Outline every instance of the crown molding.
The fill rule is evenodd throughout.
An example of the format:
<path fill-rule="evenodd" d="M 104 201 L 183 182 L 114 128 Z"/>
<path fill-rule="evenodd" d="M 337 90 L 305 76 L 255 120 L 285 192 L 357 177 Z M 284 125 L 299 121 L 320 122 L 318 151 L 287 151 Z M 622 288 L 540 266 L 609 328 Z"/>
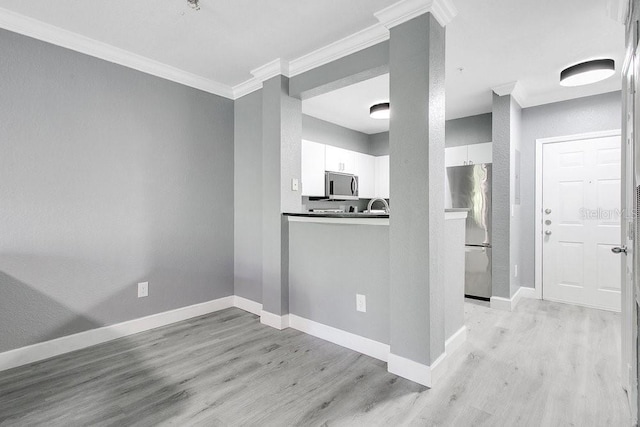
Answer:
<path fill-rule="evenodd" d="M 526 95 L 521 84 L 517 81 L 516 81 L 493 87 L 491 90 L 499 96 L 511 95 L 518 103 L 521 107 L 525 107 L 526 101 Z"/>
<path fill-rule="evenodd" d="M 450 0 L 403 0 L 375 13 L 375 17 L 379 20 L 382 25 L 389 29 L 416 17 L 426 13 L 431 13 L 443 28 L 456 16 L 457 10 Z"/>
<path fill-rule="evenodd" d="M 287 77 L 289 76 L 289 64 L 279 58 L 274 60 L 255 69 L 251 70 L 251 74 L 258 80 L 262 82 L 267 80 L 278 75 L 283 75 Z"/>
<path fill-rule="evenodd" d="M 127 51 L 116 47 L 25 16 L 0 7 L 0 27 L 13 32 L 101 59 L 184 85 L 227 98 L 233 98 L 233 92 L 231 87 L 215 81 Z"/>
<path fill-rule="evenodd" d="M 252 70 L 250 73 L 254 76 L 249 79 L 237 85 L 233 86 L 232 90 L 233 94 L 233 99 L 237 99 L 262 88 L 263 82 L 278 75 L 283 75 L 289 78 L 289 64 L 281 59 L 279 58 Z"/>
<path fill-rule="evenodd" d="M 378 23 L 346 37 L 293 60 L 289 64 L 290 76 L 295 76 L 367 48 L 389 39 L 389 31 L 383 26 Z"/>
<path fill-rule="evenodd" d="M 630 5 L 629 0 L 607 0 L 607 5 L 608 15 L 614 20 L 623 24 L 626 24 L 627 22 L 630 9 Z"/>

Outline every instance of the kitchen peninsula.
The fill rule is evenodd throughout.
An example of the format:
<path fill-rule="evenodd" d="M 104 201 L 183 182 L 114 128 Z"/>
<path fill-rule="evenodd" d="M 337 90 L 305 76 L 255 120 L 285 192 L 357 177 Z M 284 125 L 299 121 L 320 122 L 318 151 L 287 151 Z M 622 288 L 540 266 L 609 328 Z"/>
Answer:
<path fill-rule="evenodd" d="M 390 334 L 390 295 L 394 285 L 390 283 L 389 242 L 389 214 L 337 213 L 284 213 L 288 226 L 289 321 L 292 327 L 386 361 L 389 352 Z M 444 277 L 446 315 L 444 327 L 448 353 L 465 340 L 466 332 L 464 325 L 464 280 L 465 258 L 464 250 L 466 210 L 452 209 L 445 212 L 445 252 Z"/>

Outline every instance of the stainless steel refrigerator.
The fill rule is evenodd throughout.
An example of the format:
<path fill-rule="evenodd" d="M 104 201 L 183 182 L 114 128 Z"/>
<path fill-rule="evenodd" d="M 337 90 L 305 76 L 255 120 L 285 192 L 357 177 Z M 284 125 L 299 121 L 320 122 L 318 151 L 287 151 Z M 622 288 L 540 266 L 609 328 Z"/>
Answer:
<path fill-rule="evenodd" d="M 455 208 L 465 208 L 469 210 L 466 222 L 465 267 L 465 295 L 488 300 L 491 296 L 492 277 L 491 214 L 492 180 L 492 164 L 474 164 L 474 165 L 447 167 L 446 172 L 447 186 L 445 206 Z"/>

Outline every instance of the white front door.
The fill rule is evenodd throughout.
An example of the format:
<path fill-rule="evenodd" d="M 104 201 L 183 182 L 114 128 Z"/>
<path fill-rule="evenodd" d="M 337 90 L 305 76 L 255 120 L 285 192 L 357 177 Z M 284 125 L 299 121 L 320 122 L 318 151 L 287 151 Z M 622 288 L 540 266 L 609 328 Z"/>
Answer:
<path fill-rule="evenodd" d="M 551 300 L 617 311 L 621 309 L 621 279 L 620 256 L 612 253 L 611 249 L 620 246 L 621 234 L 620 223 L 622 214 L 620 197 L 621 193 L 621 141 L 619 136 L 604 137 L 548 143 L 543 146 L 543 175 L 542 204 L 543 298 Z"/>

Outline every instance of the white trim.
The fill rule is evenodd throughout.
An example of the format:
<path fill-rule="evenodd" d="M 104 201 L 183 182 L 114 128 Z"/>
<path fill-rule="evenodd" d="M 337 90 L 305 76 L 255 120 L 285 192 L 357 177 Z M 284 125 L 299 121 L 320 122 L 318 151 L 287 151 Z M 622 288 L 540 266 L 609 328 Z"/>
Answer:
<path fill-rule="evenodd" d="M 382 25 L 376 24 L 316 50 L 291 61 L 289 64 L 290 77 L 292 77 L 339 59 L 382 42 L 389 39 L 389 31 Z"/>
<path fill-rule="evenodd" d="M 457 10 L 450 0 L 403 0 L 373 14 L 380 22 L 384 26 L 389 29 L 426 13 L 431 13 L 441 26 L 445 27 L 457 14 Z"/>
<path fill-rule="evenodd" d="M 280 316 L 269 312 L 262 309 L 260 315 L 260 320 L 262 324 L 272 327 L 276 329 L 281 330 L 288 328 L 290 323 L 289 319 L 290 315 L 288 314 Z"/>
<path fill-rule="evenodd" d="M 492 296 L 490 300 L 490 307 L 494 309 L 502 310 L 507 311 L 513 311 L 516 307 L 518 303 L 523 296 L 523 287 L 521 285 L 511 298 L 496 297 Z M 524 291 L 526 293 L 530 293 L 530 291 Z M 526 289 L 531 289 L 530 287 Z"/>
<path fill-rule="evenodd" d="M 425 365 L 403 357 L 390 353 L 388 357 L 388 372 L 397 375 L 428 387 L 432 387 L 442 376 L 446 370 L 447 364 L 446 353 L 441 354 L 432 365 Z"/>
<path fill-rule="evenodd" d="M 289 317 L 291 327 L 302 332 L 350 349 L 369 356 L 386 362 L 388 360 L 390 349 L 389 345 L 326 325 L 291 314 Z"/>
<path fill-rule="evenodd" d="M 263 86 L 263 82 L 253 77 L 237 85 L 232 87 L 233 95 L 233 100 L 238 99 L 242 97 L 255 91 L 260 90 Z"/>
<path fill-rule="evenodd" d="M 207 302 L 180 308 L 128 321 L 116 324 L 98 328 L 8 351 L 0 354 L 0 371 L 32 363 L 113 340 L 167 325 L 177 322 L 233 307 L 234 297 L 229 296 Z"/>
<path fill-rule="evenodd" d="M 346 218 L 333 217 L 315 217 L 287 216 L 289 222 L 323 223 L 326 224 L 339 224 L 360 225 L 383 226 L 389 226 L 389 218 L 345 217 Z"/>
<path fill-rule="evenodd" d="M 286 62 L 279 58 L 278 58 L 255 69 L 251 70 L 251 74 L 257 79 L 262 82 L 279 75 L 289 76 L 288 70 L 290 66 Z"/>
<path fill-rule="evenodd" d="M 595 138 L 600 138 L 612 136 L 621 136 L 621 129 L 603 131 L 591 132 L 555 137 L 536 139 L 535 188 L 535 236 L 534 240 L 535 248 L 535 260 L 534 280 L 535 297 L 538 299 L 543 299 L 542 272 L 543 268 L 542 261 L 542 239 L 543 235 L 542 218 L 542 210 L 543 212 L 542 200 L 543 180 L 542 182 L 543 164 L 543 147 L 545 144 Z"/>
<path fill-rule="evenodd" d="M 24 35 L 117 64 L 184 85 L 227 98 L 233 99 L 233 91 L 231 87 L 208 78 L 203 77 L 125 50 L 34 19 L 0 7 L 0 28 Z"/>
<path fill-rule="evenodd" d="M 445 220 L 447 220 L 466 219 L 468 215 L 468 211 L 450 211 L 452 212 L 445 211 Z"/>
<path fill-rule="evenodd" d="M 262 304 L 246 298 L 235 295 L 233 301 L 234 307 L 238 308 L 253 314 L 260 316 L 262 311 Z"/>
<path fill-rule="evenodd" d="M 445 354 L 449 355 L 456 351 L 460 346 L 466 342 L 468 331 L 466 326 L 462 326 L 461 328 L 448 338 L 445 342 Z"/>
<path fill-rule="evenodd" d="M 527 103 L 526 94 L 522 86 L 518 81 L 508 83 L 493 87 L 491 90 L 499 96 L 511 95 L 522 108 L 528 106 Z"/>
<path fill-rule="evenodd" d="M 512 308 L 512 300 L 507 298 L 499 297 L 492 296 L 490 299 L 490 308 L 499 310 L 508 311 L 512 311 L 511 306 Z"/>

